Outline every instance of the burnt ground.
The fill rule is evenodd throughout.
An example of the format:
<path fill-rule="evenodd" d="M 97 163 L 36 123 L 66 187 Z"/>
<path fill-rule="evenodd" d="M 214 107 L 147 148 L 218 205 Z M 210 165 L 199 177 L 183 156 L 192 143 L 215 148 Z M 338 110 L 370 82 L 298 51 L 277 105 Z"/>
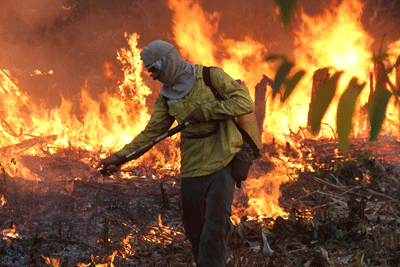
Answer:
<path fill-rule="evenodd" d="M 6 201 L 0 209 L 0 225 L 2 233 L 0 244 L 0 266 L 194 266 L 189 243 L 184 237 L 182 224 L 179 191 L 180 178 L 174 170 L 156 168 L 152 162 L 138 167 L 125 166 L 123 172 L 130 174 L 131 179 L 121 178 L 122 175 L 111 178 L 102 176 L 91 167 L 98 163 L 98 158 L 85 151 L 60 149 L 55 155 L 45 154 L 41 156 L 22 156 L 17 160 L 1 162 L 0 192 Z M 253 218 L 242 216 L 229 240 L 228 266 L 400 266 L 399 231 L 400 182 L 399 157 L 400 143 L 395 140 L 389 139 L 378 144 L 371 144 L 363 140 L 355 140 L 348 155 L 344 155 L 339 151 L 337 143 L 332 140 L 303 140 L 299 145 L 300 153 L 289 146 L 268 145 L 264 147 L 265 156 L 252 167 L 257 174 L 271 172 L 282 154 L 298 164 L 290 170 L 298 176 L 281 185 L 280 205 L 289 215 L 285 217 L 267 218 Z M 41 181 L 28 180 L 17 170 L 19 162 L 24 163 Z M 248 197 L 238 188 L 234 205 L 246 205 Z M 244 185 L 252 182 L 250 178 Z"/>

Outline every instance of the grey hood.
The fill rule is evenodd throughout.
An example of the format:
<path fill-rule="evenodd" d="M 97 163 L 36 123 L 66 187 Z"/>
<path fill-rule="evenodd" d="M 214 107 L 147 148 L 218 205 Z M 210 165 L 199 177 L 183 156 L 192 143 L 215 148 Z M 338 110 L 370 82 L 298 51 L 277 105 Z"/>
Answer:
<path fill-rule="evenodd" d="M 195 66 L 183 60 L 172 44 L 161 40 L 151 42 L 147 47 L 144 47 L 140 55 L 145 66 L 148 66 L 160 60 L 162 64 L 161 72 L 157 79 L 164 84 L 159 93 L 176 103 L 177 102 L 189 93 L 194 86 L 195 78 Z"/>

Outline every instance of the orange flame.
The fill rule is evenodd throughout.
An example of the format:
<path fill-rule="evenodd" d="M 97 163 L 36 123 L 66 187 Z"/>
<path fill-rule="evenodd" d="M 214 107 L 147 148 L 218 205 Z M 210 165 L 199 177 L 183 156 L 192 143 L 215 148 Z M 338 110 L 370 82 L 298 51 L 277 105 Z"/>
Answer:
<path fill-rule="evenodd" d="M 5 205 L 7 201 L 4 195 L 2 193 L 1 195 L 1 200 L 0 198 L 1 203 L 0 207 L 4 206 Z"/>
<path fill-rule="evenodd" d="M 53 141 L 47 148 L 49 153 L 55 153 L 60 149 L 73 147 L 93 151 L 99 151 L 98 143 L 102 145 L 105 151 L 115 150 L 120 148 L 143 130 L 150 117 L 146 103 L 146 98 L 151 92 L 141 77 L 143 68 L 140 56 L 140 50 L 137 46 L 138 34 L 126 35 L 129 46 L 118 51 L 118 58 L 121 62 L 123 69 L 119 71 L 118 76 L 121 80 L 113 92 L 104 91 L 100 96 L 100 100 L 94 100 L 89 94 L 87 84 L 82 88 L 79 96 L 74 103 L 64 98 L 60 107 L 52 110 L 47 110 L 37 104 L 27 95 L 19 90 L 18 82 L 11 77 L 11 73 L 6 70 L 0 70 L 0 104 L 4 107 L 0 111 L 0 133 L 2 137 L 0 141 L 0 147 L 8 149 L 10 155 L 15 156 L 19 165 L 17 171 L 27 179 L 40 179 L 25 168 L 18 159 L 19 144 L 35 138 L 40 139 L 44 142 Z M 151 156 L 159 158 L 160 166 L 165 162 L 164 158 L 156 153 L 151 152 L 134 162 L 138 163 Z M 31 146 L 23 152 L 29 154 L 36 154 L 42 151 L 35 146 Z M 177 168 L 178 159 L 174 161 L 173 168 Z M 41 74 L 40 70 L 36 72 L 37 76 Z"/>
<path fill-rule="evenodd" d="M 132 237 L 131 235 L 127 235 L 125 239 L 120 242 L 121 245 L 124 251 L 121 253 L 124 259 L 125 258 L 131 257 L 135 255 L 135 249 L 130 243 L 130 239 L 131 241 Z"/>
<path fill-rule="evenodd" d="M 161 214 L 159 214 L 158 217 L 158 223 L 159 227 L 160 227 L 164 226 L 162 225 L 162 221 Z"/>
<path fill-rule="evenodd" d="M 63 258 L 58 259 L 56 258 L 52 258 L 46 257 L 42 254 L 41 256 L 45 259 L 46 264 L 52 264 L 53 266 L 54 267 L 59 267 L 60 265 L 61 259 Z"/>
<path fill-rule="evenodd" d="M 7 70 L 0 70 L 0 133 L 0 147 L 17 159 L 18 165 L 18 174 L 27 179 L 40 179 L 21 164 L 18 159 L 19 144 L 35 138 L 51 143 L 46 148 L 48 153 L 56 153 L 59 149 L 73 147 L 95 152 L 103 158 L 111 151 L 117 150 L 142 131 L 150 117 L 146 101 L 151 91 L 142 78 L 143 67 L 138 46 L 139 35 L 135 33 L 130 35 L 125 34 L 129 47 L 120 49 L 117 54 L 117 59 L 121 62 L 122 70 L 105 62 L 105 77 L 113 80 L 115 88 L 106 88 L 97 101 L 91 97 L 87 85 L 82 88 L 80 94 L 73 101 L 63 98 L 61 106 L 51 110 L 46 110 L 40 105 L 35 105 L 31 98 L 19 89 L 18 81 L 11 77 L 11 72 Z M 336 1 L 320 15 L 312 17 L 302 12 L 301 17 L 301 24 L 295 31 L 295 49 L 293 54 L 297 69 L 303 69 L 307 72 L 289 100 L 283 105 L 267 96 L 266 118 L 263 124 L 263 144 L 270 144 L 273 136 L 277 141 L 285 142 L 289 139 L 288 135 L 307 125 L 307 115 L 310 99 L 312 74 L 317 68 L 331 67 L 332 71 L 339 70 L 346 71 L 341 79 L 336 97 L 323 120 L 335 129 L 335 118 L 338 96 L 343 92 L 351 77 L 358 77 L 361 82 L 368 82 L 369 73 L 373 67 L 371 46 L 374 39 L 363 28 L 361 21 L 364 6 L 360 0 L 342 0 L 338 6 Z M 264 59 L 269 50 L 267 46 L 249 37 L 237 41 L 218 34 L 218 24 L 222 13 L 217 12 L 209 13 L 203 10 L 198 1 L 192 0 L 168 0 L 168 6 L 173 12 L 172 38 L 184 59 L 206 65 L 220 66 L 234 78 L 244 80 L 253 97 L 255 85 L 260 82 L 263 74 L 274 78 L 275 71 Z M 252 216 L 275 216 L 285 214 L 279 206 L 279 185 L 289 180 L 286 173 L 275 169 L 272 173 L 254 172 L 242 192 L 250 197 L 249 207 L 236 210 L 237 215 L 246 214 Z M 167 159 L 158 151 L 151 150 L 133 164 L 144 164 L 149 157 L 156 157 L 156 165 L 173 171 L 177 170 L 180 157 L 179 152 Z M 390 119 L 399 113 L 391 102 L 383 130 L 391 132 L 395 127 Z M 389 45 L 390 59 L 392 65 L 400 52 L 400 40 Z M 354 134 L 364 135 L 366 123 L 361 120 L 355 120 Z M 34 145 L 23 151 L 29 154 L 42 154 L 41 148 Z M 281 157 L 276 164 L 285 168 L 292 167 L 286 158 Z M 368 90 L 364 89 L 359 101 L 363 106 L 368 98 Z M 321 132 L 321 136 L 332 137 L 332 130 Z M 38 69 L 34 75 L 44 75 Z"/>
<path fill-rule="evenodd" d="M 17 232 L 16 225 L 14 224 L 13 223 L 12 228 L 8 229 L 5 229 L 1 232 L 3 237 L 3 240 L 8 240 L 10 238 L 18 238 L 19 236 L 19 234 Z"/>

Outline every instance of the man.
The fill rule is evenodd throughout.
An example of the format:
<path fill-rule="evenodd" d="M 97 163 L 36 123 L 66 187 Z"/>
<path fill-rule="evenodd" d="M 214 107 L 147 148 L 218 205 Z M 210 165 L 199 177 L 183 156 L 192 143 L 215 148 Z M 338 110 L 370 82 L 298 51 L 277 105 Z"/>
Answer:
<path fill-rule="evenodd" d="M 162 82 L 163 86 L 157 99 L 150 120 L 144 130 L 129 143 L 113 155 L 101 161 L 97 167 L 106 166 L 120 157 L 128 154 L 168 130 L 176 119 L 181 125 L 190 120 L 190 125 L 181 132 L 181 189 L 184 227 L 186 236 L 190 240 L 197 265 L 202 267 L 225 266 L 228 243 L 227 239 L 233 228 L 230 218 L 235 185 L 229 164 L 235 154 L 239 152 L 243 143 L 241 135 L 231 118 L 251 113 L 254 109 L 254 104 L 251 98 L 244 89 L 220 68 L 211 68 L 211 80 L 218 93 L 225 99 L 220 101 L 216 99 L 211 89 L 204 84 L 202 70 L 204 66 L 187 63 L 180 56 L 172 44 L 158 39 L 145 47 L 141 53 L 141 58 L 150 76 Z M 112 171 L 117 171 L 113 166 L 109 166 Z"/>

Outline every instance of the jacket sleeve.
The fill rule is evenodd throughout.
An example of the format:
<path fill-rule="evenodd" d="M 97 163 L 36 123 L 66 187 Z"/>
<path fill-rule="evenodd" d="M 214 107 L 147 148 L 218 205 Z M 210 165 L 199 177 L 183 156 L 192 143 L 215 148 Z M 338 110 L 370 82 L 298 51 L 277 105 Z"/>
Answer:
<path fill-rule="evenodd" d="M 210 74 L 212 83 L 218 92 L 224 99 L 220 101 L 218 100 L 202 104 L 201 108 L 206 119 L 207 120 L 213 119 L 218 120 L 222 120 L 234 117 L 245 115 L 254 111 L 255 106 L 253 101 L 251 97 L 245 88 L 244 88 L 231 77 L 221 68 L 212 68 Z"/>
<path fill-rule="evenodd" d="M 134 138 L 131 142 L 127 144 L 120 150 L 114 153 L 120 157 L 128 154 L 132 152 L 136 149 L 145 144 L 149 142 L 158 136 L 164 133 L 169 130 L 175 119 L 168 112 L 168 106 L 165 100 L 160 93 L 154 105 L 154 109 L 150 119 L 147 125 L 143 131 Z"/>

